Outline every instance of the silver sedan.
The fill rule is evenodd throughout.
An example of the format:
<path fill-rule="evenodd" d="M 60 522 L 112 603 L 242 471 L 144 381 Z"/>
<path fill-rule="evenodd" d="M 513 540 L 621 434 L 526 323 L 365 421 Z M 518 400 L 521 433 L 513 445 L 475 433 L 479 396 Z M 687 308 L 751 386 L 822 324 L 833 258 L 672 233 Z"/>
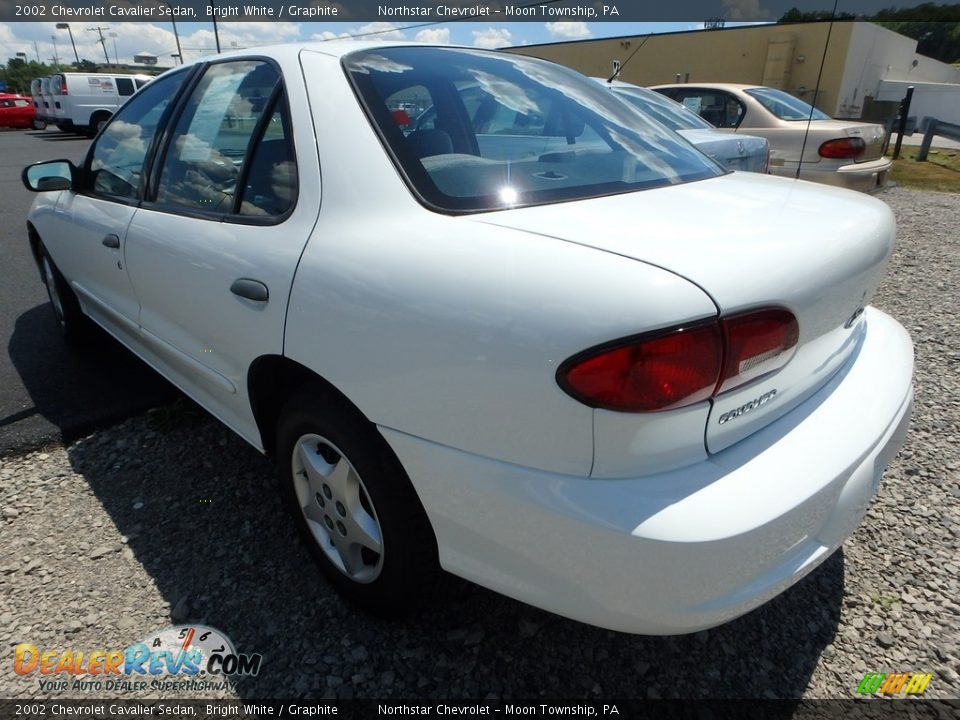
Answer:
<path fill-rule="evenodd" d="M 742 134 L 734 138 L 718 130 L 698 115 L 677 102 L 649 89 L 619 81 L 611 81 L 601 78 L 593 78 L 642 112 L 677 132 L 703 152 L 729 169 L 767 173 L 769 161 L 769 145 L 766 138 Z"/>

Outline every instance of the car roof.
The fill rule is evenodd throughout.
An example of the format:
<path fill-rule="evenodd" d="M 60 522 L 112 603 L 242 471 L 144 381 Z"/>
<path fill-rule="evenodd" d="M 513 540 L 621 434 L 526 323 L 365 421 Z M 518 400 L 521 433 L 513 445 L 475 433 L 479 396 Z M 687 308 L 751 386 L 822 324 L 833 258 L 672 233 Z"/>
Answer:
<path fill-rule="evenodd" d="M 665 88 L 682 88 L 686 87 L 722 90 L 743 91 L 749 89 L 763 89 L 765 86 L 755 84 L 733 83 L 703 82 L 691 82 L 687 83 L 675 83 L 654 85 L 648 86 L 652 89 Z"/>
<path fill-rule="evenodd" d="M 425 43 L 413 41 L 377 41 L 336 39 L 327 41 L 303 42 L 268 45 L 222 52 L 216 55 L 209 55 L 184 64 L 187 66 L 216 59 L 222 59 L 234 57 L 244 57 L 265 56 L 274 58 L 295 60 L 301 51 L 309 51 L 328 55 L 339 58 L 354 52 L 366 50 L 406 47 L 441 48 L 476 51 L 484 51 L 474 47 L 432 43 Z"/>

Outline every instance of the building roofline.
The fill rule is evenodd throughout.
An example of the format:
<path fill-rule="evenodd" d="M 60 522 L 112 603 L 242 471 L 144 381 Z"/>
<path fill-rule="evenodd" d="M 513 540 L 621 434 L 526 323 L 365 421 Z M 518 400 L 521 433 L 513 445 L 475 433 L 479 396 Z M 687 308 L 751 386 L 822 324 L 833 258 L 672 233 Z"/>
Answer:
<path fill-rule="evenodd" d="M 785 27 L 799 25 L 813 25 L 830 23 L 829 19 L 816 21 L 776 22 L 732 27 L 714 28 L 705 28 L 671 31 L 659 33 L 636 33 L 632 34 L 599 38 L 586 38 L 578 40 L 564 40 L 545 43 L 540 43 L 525 45 L 518 45 L 501 48 L 503 50 L 516 50 L 528 48 L 549 47 L 563 45 L 565 46 L 608 41 L 630 40 L 652 36 L 669 36 L 708 32 L 713 33 L 720 33 L 730 31 L 746 31 L 774 27 Z M 831 22 L 863 22 L 875 24 L 868 20 L 844 18 L 839 18 Z"/>

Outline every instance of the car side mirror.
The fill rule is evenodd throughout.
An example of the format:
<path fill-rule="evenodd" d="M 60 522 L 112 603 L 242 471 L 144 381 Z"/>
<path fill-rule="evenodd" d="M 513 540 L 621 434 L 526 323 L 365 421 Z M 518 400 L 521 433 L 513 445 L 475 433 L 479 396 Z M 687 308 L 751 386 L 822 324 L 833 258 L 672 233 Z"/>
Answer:
<path fill-rule="evenodd" d="M 74 188 L 78 170 L 70 160 L 54 160 L 36 163 L 27 167 L 22 171 L 21 178 L 23 183 L 28 190 L 35 192 L 39 192 L 63 190 L 69 190 Z"/>

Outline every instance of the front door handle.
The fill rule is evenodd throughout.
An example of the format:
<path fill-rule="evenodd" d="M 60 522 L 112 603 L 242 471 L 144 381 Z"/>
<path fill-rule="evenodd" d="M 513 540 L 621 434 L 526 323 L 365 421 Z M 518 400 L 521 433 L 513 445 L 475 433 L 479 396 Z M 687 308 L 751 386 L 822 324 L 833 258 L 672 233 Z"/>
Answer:
<path fill-rule="evenodd" d="M 238 278 L 232 284 L 230 288 L 231 292 L 241 297 L 258 302 L 267 302 L 269 298 L 269 294 L 268 287 L 263 283 L 257 280 L 248 278 Z"/>
<path fill-rule="evenodd" d="M 106 247 L 114 249 L 119 249 L 120 245 L 120 240 L 118 236 L 114 234 L 108 234 L 103 238 L 102 243 Z"/>

